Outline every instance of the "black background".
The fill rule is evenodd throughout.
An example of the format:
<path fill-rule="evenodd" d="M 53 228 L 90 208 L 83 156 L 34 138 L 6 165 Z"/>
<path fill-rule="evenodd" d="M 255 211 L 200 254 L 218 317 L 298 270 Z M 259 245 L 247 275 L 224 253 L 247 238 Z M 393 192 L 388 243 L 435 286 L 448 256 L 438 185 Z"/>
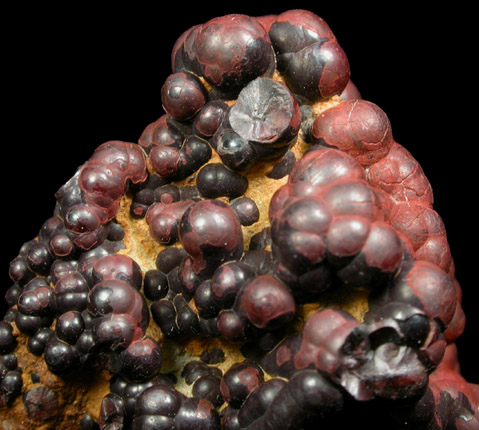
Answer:
<path fill-rule="evenodd" d="M 472 13 L 457 3 L 454 8 L 419 9 L 414 5 L 393 6 L 387 1 L 381 9 L 373 6 L 296 2 L 273 7 L 260 4 L 234 3 L 220 7 L 204 2 L 189 6 L 182 2 L 171 2 L 171 8 L 133 6 L 104 8 L 36 8 L 26 7 L 3 14 L 2 55 L 1 174 L 3 189 L 2 220 L 2 291 L 12 285 L 8 275 L 8 263 L 16 256 L 21 245 L 36 236 L 41 225 L 52 213 L 57 189 L 72 176 L 79 164 L 87 160 L 98 145 L 108 140 L 137 141 L 144 127 L 162 114 L 160 89 L 170 70 L 170 54 L 174 41 L 185 29 L 220 15 L 238 13 L 256 16 L 297 8 L 309 9 L 327 21 L 347 54 L 351 65 L 351 76 L 364 98 L 377 104 L 387 113 L 391 121 L 395 140 L 405 146 L 421 164 L 434 189 L 435 208 L 444 221 L 456 266 L 457 277 L 463 288 L 463 305 L 468 319 L 465 333 L 458 341 L 462 371 L 469 381 L 479 382 L 479 376 L 474 363 L 479 315 L 476 302 L 477 230 L 476 188 L 477 156 L 475 129 L 477 109 L 474 104 L 476 85 L 473 43 L 478 40 L 472 31 Z"/>

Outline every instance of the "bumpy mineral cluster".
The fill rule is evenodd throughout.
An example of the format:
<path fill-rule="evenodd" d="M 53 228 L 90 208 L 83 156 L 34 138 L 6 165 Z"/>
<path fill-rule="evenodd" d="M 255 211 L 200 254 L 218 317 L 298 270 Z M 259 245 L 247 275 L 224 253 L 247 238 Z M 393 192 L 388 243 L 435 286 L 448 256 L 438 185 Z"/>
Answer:
<path fill-rule="evenodd" d="M 164 115 L 146 127 L 136 143 L 111 140 L 101 145 L 56 194 L 57 205 L 35 238 L 25 243 L 9 267 L 13 284 L 5 293 L 9 309 L 0 323 L 0 413 L 2 429 L 156 430 L 283 430 L 323 428 L 354 428 L 364 419 L 370 429 L 479 429 L 479 387 L 464 380 L 458 367 L 455 342 L 465 328 L 460 289 L 442 220 L 433 208 L 433 191 L 419 164 L 405 147 L 395 141 L 387 115 L 377 105 L 363 99 L 351 80 L 348 59 L 325 20 L 308 11 L 291 10 L 278 15 L 254 17 L 232 13 L 185 30 L 172 48 L 171 73 L 160 90 Z"/>

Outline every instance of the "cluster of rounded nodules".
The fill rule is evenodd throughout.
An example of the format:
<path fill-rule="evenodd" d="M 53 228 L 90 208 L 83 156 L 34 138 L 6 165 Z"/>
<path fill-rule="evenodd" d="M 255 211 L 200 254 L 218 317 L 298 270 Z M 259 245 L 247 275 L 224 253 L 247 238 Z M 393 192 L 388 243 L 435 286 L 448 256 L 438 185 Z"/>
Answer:
<path fill-rule="evenodd" d="M 473 397 L 452 371 L 428 387 L 428 378 L 464 328 L 460 288 L 456 280 L 443 224 L 432 206 L 432 190 L 421 168 L 407 150 L 393 140 L 389 119 L 379 107 L 348 93 L 349 68 L 345 56 L 324 20 L 306 11 L 290 11 L 280 15 L 256 18 L 230 14 L 184 32 L 173 49 L 173 73 L 162 87 L 162 103 L 167 113 L 145 129 L 137 144 L 115 141 L 104 143 L 57 194 L 56 212 L 43 226 L 36 239 L 25 244 L 9 269 L 14 284 L 5 294 L 10 309 L 0 327 L 0 403 L 9 404 L 22 392 L 22 369 L 18 367 L 12 323 L 28 337 L 28 351 L 43 358 L 51 372 L 62 376 L 84 366 L 106 368 L 112 372 L 111 393 L 103 399 L 99 423 L 87 414 L 82 420 L 81 429 L 218 428 L 234 429 L 292 429 L 331 419 L 337 424 L 339 409 L 358 407 L 354 400 L 399 400 L 400 405 L 390 404 L 383 419 L 400 428 L 405 419 L 414 428 L 444 428 L 459 419 L 464 428 L 478 422 L 472 409 Z M 242 353 L 247 359 L 222 373 L 214 366 L 225 359 L 221 351 L 208 351 L 201 361 L 188 362 L 181 376 L 192 389 L 192 398 L 175 390 L 175 376 L 161 374 L 162 352 L 157 342 L 145 334 L 151 314 L 166 338 L 200 334 L 243 343 Z M 152 238 L 166 247 L 157 257 L 156 268 L 143 273 L 135 260 L 117 253 L 123 248 L 123 230 L 114 220 L 126 191 L 133 195 L 132 216 L 146 219 Z M 270 205 L 270 227 L 256 234 L 245 250 L 242 229 L 259 220 L 257 203 L 244 196 L 249 184 L 245 172 L 261 161 L 281 160 L 269 176 L 276 179 L 289 174 L 288 182 L 275 193 Z M 325 290 L 358 288 L 370 290 L 369 309 L 362 324 L 344 311 L 329 309 L 311 314 L 300 332 L 284 338 L 288 323 L 294 320 L 298 305 L 318 300 Z M 60 399 L 50 388 L 40 384 L 22 395 L 28 416 L 42 422 L 55 414 Z M 344 101 L 314 118 L 311 107 L 317 100 L 342 93 Z M 311 148 L 298 162 L 290 150 L 300 133 Z M 196 173 L 196 186 L 173 184 Z M 207 164 L 215 149 L 222 162 Z M 275 71 L 280 71 L 284 84 L 272 79 Z"/>
<path fill-rule="evenodd" d="M 223 164 L 218 172 L 209 172 L 198 178 L 199 182 L 208 193 L 213 192 L 207 180 L 215 175 L 223 175 L 232 185 L 234 194 L 238 193 L 244 181 L 239 173 L 246 171 L 261 161 L 276 160 L 282 157 L 295 142 L 301 125 L 301 104 L 311 104 L 321 99 L 341 94 L 348 84 L 350 72 L 347 58 L 327 24 L 319 17 L 309 12 L 293 10 L 280 15 L 257 18 L 236 14 L 220 17 L 189 29 L 177 40 L 172 53 L 172 73 L 162 85 L 161 98 L 166 114 L 146 128 L 138 143 L 148 152 L 151 169 L 163 178 L 177 181 L 189 176 L 210 159 L 212 147 L 220 157 Z M 284 84 L 272 79 L 277 70 L 284 77 Z"/>
<path fill-rule="evenodd" d="M 99 424 L 103 428 L 134 428 L 145 429 L 168 428 L 190 428 L 212 429 L 219 428 L 220 418 L 216 408 L 221 406 L 224 402 L 222 383 L 223 372 L 214 365 L 224 361 L 225 357 L 223 351 L 216 349 L 206 351 L 202 356 L 201 360 L 191 361 L 183 367 L 180 377 L 187 385 L 191 386 L 193 397 L 187 397 L 173 387 L 178 382 L 177 377 L 170 374 L 160 374 L 143 382 L 132 382 L 116 375 L 110 382 L 110 392 L 102 401 Z"/>

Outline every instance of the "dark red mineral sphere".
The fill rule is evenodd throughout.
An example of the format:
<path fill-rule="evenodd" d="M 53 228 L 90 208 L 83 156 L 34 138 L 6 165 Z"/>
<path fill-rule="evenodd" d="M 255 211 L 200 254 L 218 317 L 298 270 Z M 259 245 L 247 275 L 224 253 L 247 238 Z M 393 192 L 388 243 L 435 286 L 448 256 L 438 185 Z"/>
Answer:
<path fill-rule="evenodd" d="M 151 151 L 149 159 L 152 168 L 159 176 L 163 178 L 167 178 L 174 177 L 177 173 L 180 165 L 181 159 L 181 155 L 179 150 L 175 148 L 168 146 L 155 146 Z"/>
<path fill-rule="evenodd" d="M 170 75 L 166 80 L 161 90 L 161 98 L 164 109 L 174 118 L 180 120 L 187 120 L 195 116 L 203 107 L 207 100 L 207 92 L 200 80 L 192 74 L 183 72 L 179 72 Z"/>
<path fill-rule="evenodd" d="M 179 225 L 181 218 L 186 210 L 193 204 L 193 200 L 186 200 L 168 204 L 158 203 L 151 206 L 146 215 L 146 219 L 149 226 L 150 233 L 154 240 L 162 244 L 170 244 L 176 242 L 179 236 Z"/>
<path fill-rule="evenodd" d="M 193 258 L 193 269 L 198 273 L 205 269 L 212 269 L 229 260 L 240 257 L 243 251 L 243 237 L 240 222 L 230 206 L 220 201 L 214 200 L 202 200 L 192 205 L 184 214 L 181 220 L 179 229 L 180 239 L 186 252 Z"/>
<path fill-rule="evenodd" d="M 268 275 L 264 275 L 254 279 L 241 291 L 240 308 L 252 324 L 259 328 L 263 328 L 270 329 L 279 327 L 292 319 L 295 313 L 295 300 L 285 285 L 273 277 Z"/>
<path fill-rule="evenodd" d="M 173 123 L 172 118 L 169 114 L 165 114 L 147 126 L 142 133 L 139 139 L 139 145 L 148 152 L 155 146 L 170 146 L 176 149 L 180 149 L 184 140 L 184 135 Z"/>
<path fill-rule="evenodd" d="M 143 279 L 141 268 L 132 258 L 124 255 L 109 255 L 98 260 L 93 267 L 93 281 L 96 283 L 106 280 L 115 279 L 123 280 L 138 290 L 140 289 Z"/>
<path fill-rule="evenodd" d="M 313 141 L 317 143 L 324 143 L 338 148 L 353 156 L 364 167 L 372 165 L 381 159 L 387 154 L 393 143 L 393 139 L 390 122 L 383 110 L 373 103 L 363 100 L 347 100 L 336 106 L 321 113 L 314 122 L 312 129 Z"/>
<path fill-rule="evenodd" d="M 274 68 L 274 53 L 266 30 L 255 18 L 239 14 L 232 14 L 212 19 L 203 25 L 198 33 L 194 47 L 194 55 L 203 75 L 208 82 L 223 91 L 229 92 L 240 88 L 253 79 L 266 73 Z"/>
<path fill-rule="evenodd" d="M 324 97 L 330 97 L 343 92 L 350 78 L 350 72 L 349 63 L 346 55 L 329 27 L 323 19 L 313 13 L 297 9 L 284 12 L 277 17 L 276 21 L 272 23 L 269 33 L 277 58 L 277 67 L 284 77 L 286 82 L 293 92 L 309 100 L 316 101 Z"/>

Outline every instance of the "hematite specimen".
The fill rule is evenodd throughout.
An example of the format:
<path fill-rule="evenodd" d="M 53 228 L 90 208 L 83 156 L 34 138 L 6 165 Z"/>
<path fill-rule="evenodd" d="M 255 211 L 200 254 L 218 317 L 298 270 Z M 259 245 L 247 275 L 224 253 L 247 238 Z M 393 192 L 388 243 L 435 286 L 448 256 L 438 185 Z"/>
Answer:
<path fill-rule="evenodd" d="M 0 417 L 8 426 L 22 428 L 78 426 L 81 430 L 112 429 L 282 430 L 355 427 L 365 417 L 368 428 L 451 430 L 479 428 L 479 388 L 460 377 L 455 342 L 464 330 L 465 318 L 444 225 L 433 205 L 432 188 L 421 167 L 405 147 L 394 141 L 390 120 L 379 106 L 363 99 L 351 80 L 348 59 L 325 20 L 310 12 L 298 9 L 261 17 L 233 14 L 211 19 L 184 32 L 172 48 L 172 74 L 159 87 L 164 113 L 145 128 L 135 143 L 114 140 L 103 143 L 58 192 L 54 215 L 41 224 L 38 236 L 23 245 L 8 269 L 13 285 L 5 292 L 9 310 L 0 324 Z"/>

